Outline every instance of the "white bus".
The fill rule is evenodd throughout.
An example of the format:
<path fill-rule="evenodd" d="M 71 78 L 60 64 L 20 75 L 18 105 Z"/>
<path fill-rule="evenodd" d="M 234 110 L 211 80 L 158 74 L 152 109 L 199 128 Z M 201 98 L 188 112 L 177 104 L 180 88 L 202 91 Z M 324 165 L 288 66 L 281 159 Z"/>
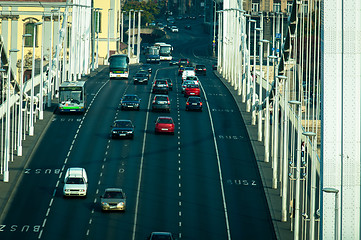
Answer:
<path fill-rule="evenodd" d="M 109 78 L 112 79 L 119 78 L 124 79 L 128 79 L 129 75 L 129 59 L 127 55 L 123 54 L 114 54 L 113 56 L 112 54 L 108 60 L 109 64 Z"/>
<path fill-rule="evenodd" d="M 158 42 L 160 43 L 155 43 L 154 46 L 158 46 L 159 48 L 160 60 L 163 61 L 168 61 L 172 60 L 172 53 L 173 49 L 172 45 L 166 43 L 162 43 Z"/>
<path fill-rule="evenodd" d="M 74 81 L 70 82 L 68 81 L 64 81 L 59 87 L 59 100 L 58 109 L 60 113 L 65 112 L 85 112 L 86 108 L 86 100 L 85 81 Z"/>

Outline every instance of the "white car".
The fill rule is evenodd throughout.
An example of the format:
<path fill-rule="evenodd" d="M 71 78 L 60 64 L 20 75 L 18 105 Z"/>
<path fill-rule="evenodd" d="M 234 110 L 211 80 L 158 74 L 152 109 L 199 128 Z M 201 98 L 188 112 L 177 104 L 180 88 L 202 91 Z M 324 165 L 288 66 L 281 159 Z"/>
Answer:
<path fill-rule="evenodd" d="M 194 70 L 184 70 L 182 74 L 182 80 L 184 80 L 187 78 L 185 77 L 192 76 L 196 76 L 196 75 Z"/>
<path fill-rule="evenodd" d="M 179 31 L 178 27 L 174 26 L 172 26 L 171 29 L 172 32 L 178 32 Z"/>
<path fill-rule="evenodd" d="M 66 196 L 84 196 L 84 198 L 87 194 L 88 182 L 87 174 L 84 168 L 74 167 L 75 168 L 71 168 L 67 169 L 64 179 L 63 195 Z"/>

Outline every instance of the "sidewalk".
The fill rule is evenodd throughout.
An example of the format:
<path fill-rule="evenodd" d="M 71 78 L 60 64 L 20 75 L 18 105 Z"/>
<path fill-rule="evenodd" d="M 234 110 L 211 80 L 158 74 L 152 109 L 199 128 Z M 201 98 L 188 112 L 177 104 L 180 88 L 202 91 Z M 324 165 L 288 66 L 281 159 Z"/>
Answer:
<path fill-rule="evenodd" d="M 237 104 L 247 129 L 257 162 L 261 177 L 268 204 L 276 235 L 278 240 L 288 240 L 293 239 L 293 233 L 290 226 L 290 219 L 286 222 L 281 222 L 281 203 L 282 199 L 280 196 L 280 189 L 272 189 L 272 167 L 271 162 L 267 163 L 263 162 L 264 156 L 264 147 L 263 142 L 258 141 L 258 125 L 251 125 L 252 113 L 246 111 L 246 103 L 243 103 L 241 98 L 231 85 L 216 71 L 213 71 L 215 74 L 229 90 Z"/>
<path fill-rule="evenodd" d="M 23 150 L 23 156 L 18 157 L 16 151 L 14 151 L 13 160 L 9 162 L 9 182 L 3 182 L 2 177 L 0 180 L 0 224 L 3 224 L 4 219 L 7 213 L 9 207 L 16 193 L 16 190 L 21 181 L 23 174 L 29 163 L 32 156 L 36 151 L 40 143 L 44 133 L 46 132 L 51 123 L 54 116 L 54 111 L 57 107 L 57 103 L 53 100 L 51 107 L 47 107 L 44 109 L 43 120 L 37 119 L 34 125 L 34 135 L 32 136 L 26 135 L 26 140 L 22 140 Z M 104 70 L 108 66 L 99 66 L 99 68 L 92 72 L 88 75 L 81 78 L 81 80 L 86 80 L 93 77 L 100 72 Z"/>

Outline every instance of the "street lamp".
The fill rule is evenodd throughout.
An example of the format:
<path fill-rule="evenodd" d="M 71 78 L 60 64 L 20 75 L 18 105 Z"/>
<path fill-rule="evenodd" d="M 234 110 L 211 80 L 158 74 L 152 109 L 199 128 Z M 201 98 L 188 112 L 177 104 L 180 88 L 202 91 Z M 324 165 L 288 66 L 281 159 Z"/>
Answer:
<path fill-rule="evenodd" d="M 269 118 L 269 59 L 270 45 L 270 41 L 266 40 L 261 40 L 262 43 L 266 43 L 267 45 L 267 78 L 266 91 L 266 95 L 265 99 L 266 103 L 265 130 L 265 139 L 264 143 L 265 147 L 265 156 L 264 160 L 265 162 L 269 162 L 269 123 L 270 125 Z"/>
<path fill-rule="evenodd" d="M 22 120 L 23 122 L 22 118 L 23 96 L 23 90 L 24 70 L 24 51 L 25 39 L 26 37 L 30 37 L 33 35 L 29 34 L 23 34 L 22 37 L 22 46 L 21 65 L 21 71 L 20 88 L 19 95 L 20 93 L 19 100 L 19 110 L 18 129 L 18 139 L 17 156 L 22 156 L 22 125 L 23 127 Z"/>
<path fill-rule="evenodd" d="M 41 44 L 41 52 L 40 69 L 40 76 L 39 93 L 39 119 L 42 120 L 43 120 L 43 79 L 43 72 L 44 64 L 43 60 L 44 56 L 44 25 L 42 28 L 42 34 L 41 39 L 42 37 Z M 44 22 L 44 18 L 43 16 L 43 20 Z"/>
<path fill-rule="evenodd" d="M 140 60 L 140 34 L 141 18 L 141 12 L 143 12 L 143 10 L 139 10 L 138 13 L 138 26 L 137 41 L 137 61 L 139 64 Z"/>
<path fill-rule="evenodd" d="M 135 51 L 134 53 L 135 43 L 135 16 L 137 11 L 138 13 L 138 10 L 134 10 L 133 15 L 133 21 L 132 36 L 132 53 L 134 56 Z"/>
<path fill-rule="evenodd" d="M 127 12 L 123 11 L 121 13 L 121 43 L 125 42 L 124 41 L 124 32 L 123 34 L 124 28 L 123 24 L 124 20 L 124 13 L 125 13 Z"/>
<path fill-rule="evenodd" d="M 296 184 L 295 195 L 296 193 L 295 200 L 295 214 L 294 235 L 294 240 L 298 240 L 299 239 L 299 235 L 300 209 L 300 180 L 301 160 L 301 148 L 300 150 L 301 144 L 301 136 L 300 131 L 302 131 L 301 128 L 301 101 L 292 100 L 288 102 L 288 103 L 292 105 L 297 105 L 298 107 L 298 118 L 297 139 L 297 151 L 296 172 Z"/>
<path fill-rule="evenodd" d="M 131 26 L 131 21 L 132 11 L 134 11 L 132 8 L 130 11 L 129 9 L 128 22 L 128 58 L 130 58 L 130 51 L 131 43 L 130 45 L 131 41 L 130 43 Z"/>
<path fill-rule="evenodd" d="M 110 11 L 114 10 L 111 8 L 109 9 L 108 10 L 108 32 L 107 47 L 107 61 L 109 65 L 108 59 L 109 61 L 110 53 L 110 23 L 111 25 L 110 20 Z"/>
<path fill-rule="evenodd" d="M 212 50 L 213 54 L 213 57 L 215 57 L 215 39 L 216 23 L 216 14 L 217 10 L 216 9 L 216 1 L 214 1 L 214 15 L 213 19 L 214 17 L 213 22 L 213 39 L 212 46 L 213 52 Z"/>
<path fill-rule="evenodd" d="M 8 183 L 9 179 L 8 163 L 10 159 L 10 113 L 10 89 L 11 69 L 11 53 L 15 53 L 19 51 L 18 49 L 10 49 L 9 52 L 9 58 L 8 71 L 7 82 L 6 111 L 6 119 L 5 140 L 4 159 L 4 177 L 3 181 Z"/>
<path fill-rule="evenodd" d="M 99 50 L 98 52 L 99 42 L 99 38 L 100 22 L 100 10 L 103 10 L 100 8 L 95 8 L 96 13 L 97 17 L 97 26 L 96 31 L 97 37 L 96 52 L 96 68 L 98 68 Z"/>
<path fill-rule="evenodd" d="M 255 125 L 256 123 L 256 95 L 255 97 L 256 93 L 256 78 L 257 80 L 256 73 L 256 47 L 257 31 L 262 31 L 262 28 L 255 28 L 254 31 L 254 59 L 253 66 L 254 64 L 253 71 L 253 82 L 252 104 L 252 125 Z M 259 100 L 260 101 L 261 101 L 260 97 Z"/>
<path fill-rule="evenodd" d="M 303 135 L 304 135 L 311 138 L 312 147 L 311 162 L 311 185 L 310 206 L 310 229 L 309 233 L 310 237 L 309 238 L 310 240 L 314 239 L 315 225 L 315 216 L 316 212 L 315 208 L 316 190 L 316 162 L 315 164 L 316 159 L 315 155 L 316 149 L 316 140 L 315 142 L 316 137 L 316 133 L 312 132 L 304 132 Z"/>
<path fill-rule="evenodd" d="M 248 78 L 247 85 L 247 104 L 246 111 L 249 112 L 250 112 L 251 106 L 250 89 L 252 87 L 250 86 L 251 82 L 250 74 L 250 70 L 249 68 L 249 73 L 247 75 L 247 80 Z M 250 19 L 249 20 L 248 37 L 248 49 L 249 54 L 248 61 L 249 61 L 248 66 L 250 66 L 250 60 L 251 56 L 250 51 L 250 41 L 251 23 L 254 23 L 256 26 L 256 20 Z"/>
<path fill-rule="evenodd" d="M 35 69 L 35 52 L 36 36 L 36 32 L 37 26 L 42 24 L 42 22 L 39 22 L 34 24 L 33 37 L 33 47 L 32 66 L 32 71 L 31 86 L 31 90 L 30 109 L 29 130 L 29 135 L 32 136 L 34 135 L 34 87 Z"/>
<path fill-rule="evenodd" d="M 262 135 L 262 123 L 263 109 L 262 111 L 263 106 L 262 102 L 263 96 L 263 57 L 263 43 L 265 43 L 269 44 L 269 41 L 264 39 L 261 39 L 259 45 L 260 43 L 260 54 L 259 52 L 260 58 L 260 76 L 259 91 L 259 95 L 258 114 L 258 141 L 262 141 L 263 136 Z"/>
<path fill-rule="evenodd" d="M 326 193 L 331 193 L 335 194 L 335 224 L 334 229 L 335 227 L 334 235 L 334 239 L 337 240 L 339 239 L 339 221 L 338 204 L 338 196 L 339 190 L 335 188 L 323 188 L 322 191 Z"/>

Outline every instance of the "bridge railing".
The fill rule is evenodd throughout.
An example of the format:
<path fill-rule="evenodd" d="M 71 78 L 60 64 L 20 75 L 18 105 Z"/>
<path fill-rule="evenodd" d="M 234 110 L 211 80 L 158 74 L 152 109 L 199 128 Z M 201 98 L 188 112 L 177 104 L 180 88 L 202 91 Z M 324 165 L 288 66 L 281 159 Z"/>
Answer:
<path fill-rule="evenodd" d="M 265 156 L 264 161 L 272 165 L 273 172 L 272 187 L 279 190 L 282 197 L 281 216 L 281 221 L 289 222 L 295 239 L 310 239 L 319 238 L 320 178 L 320 160 L 319 153 L 321 112 L 320 89 L 320 37 L 321 1 L 316 0 L 304 1 L 293 1 L 291 13 L 279 12 L 274 13 L 262 12 L 246 12 L 238 2 L 230 0 L 224 5 L 224 9 L 219 11 L 218 48 L 218 71 L 235 89 L 246 107 L 246 111 L 252 114 L 252 124 L 258 127 L 258 141 L 263 142 L 265 147 Z M 284 25 L 284 17 L 289 17 Z M 265 32 L 273 32 L 267 36 Z"/>

